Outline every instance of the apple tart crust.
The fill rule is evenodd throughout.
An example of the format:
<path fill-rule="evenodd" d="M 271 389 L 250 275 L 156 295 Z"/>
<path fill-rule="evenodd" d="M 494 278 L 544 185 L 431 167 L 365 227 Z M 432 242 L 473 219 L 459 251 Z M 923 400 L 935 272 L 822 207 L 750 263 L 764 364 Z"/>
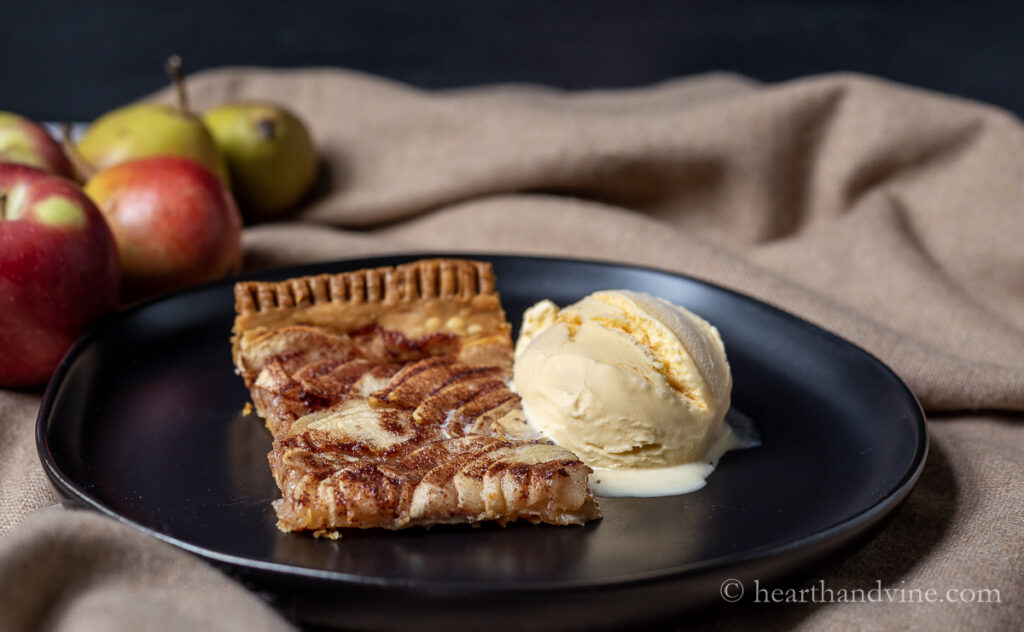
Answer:
<path fill-rule="evenodd" d="M 280 529 L 334 536 L 337 529 L 350 527 L 399 529 L 416 525 L 492 521 L 503 524 L 520 519 L 549 524 L 582 524 L 601 515 L 586 483 L 591 470 L 570 451 L 536 439 L 526 422 L 519 397 L 510 389 L 513 346 L 490 263 L 453 259 L 427 259 L 402 265 L 270 282 L 239 282 L 235 287 L 236 315 L 231 346 L 235 365 L 274 439 L 268 461 L 283 497 L 274 503 Z"/>

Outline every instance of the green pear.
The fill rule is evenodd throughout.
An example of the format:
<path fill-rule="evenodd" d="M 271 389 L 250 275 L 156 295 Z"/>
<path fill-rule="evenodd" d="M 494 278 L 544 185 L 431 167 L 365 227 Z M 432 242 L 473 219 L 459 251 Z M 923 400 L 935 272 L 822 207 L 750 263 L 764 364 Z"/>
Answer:
<path fill-rule="evenodd" d="M 172 106 L 150 102 L 129 105 L 104 114 L 90 126 L 79 142 L 77 148 L 80 155 L 91 167 L 98 170 L 139 158 L 155 156 L 174 156 L 195 161 L 213 171 L 224 184 L 230 186 L 230 179 L 227 165 L 214 140 L 200 119 L 188 110 L 188 103 L 180 68 L 180 59 L 173 57 L 168 62 L 167 69 L 178 91 L 178 105 Z"/>
<path fill-rule="evenodd" d="M 231 175 L 235 196 L 243 212 L 250 220 L 267 220 L 293 208 L 306 194 L 316 179 L 319 163 L 317 153 L 306 126 L 296 115 L 280 106 L 268 103 L 242 102 L 224 104 L 204 112 L 203 119 L 227 161 Z"/>

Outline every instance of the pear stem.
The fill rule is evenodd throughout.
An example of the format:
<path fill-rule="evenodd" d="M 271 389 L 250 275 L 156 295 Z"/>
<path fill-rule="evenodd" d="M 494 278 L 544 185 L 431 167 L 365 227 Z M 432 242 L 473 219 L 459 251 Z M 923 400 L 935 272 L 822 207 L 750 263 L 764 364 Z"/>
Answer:
<path fill-rule="evenodd" d="M 64 121 L 61 125 L 61 145 L 68 158 L 76 177 L 79 182 L 84 182 L 90 179 L 96 174 L 98 170 L 88 163 L 71 140 L 71 124 Z"/>
<path fill-rule="evenodd" d="M 0 193 L 0 221 L 7 219 L 7 193 Z"/>
<path fill-rule="evenodd" d="M 165 70 L 176 91 L 177 97 L 177 106 L 180 113 L 186 114 L 190 113 L 189 102 L 182 69 L 182 61 L 179 55 L 171 55 L 167 60 L 165 66 Z"/>

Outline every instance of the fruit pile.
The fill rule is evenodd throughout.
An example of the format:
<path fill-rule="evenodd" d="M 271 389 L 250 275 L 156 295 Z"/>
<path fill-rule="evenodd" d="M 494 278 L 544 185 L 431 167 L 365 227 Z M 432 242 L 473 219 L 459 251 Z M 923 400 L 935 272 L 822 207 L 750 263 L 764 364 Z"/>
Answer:
<path fill-rule="evenodd" d="M 74 146 L 66 125 L 63 144 L 57 142 L 42 125 L 15 114 L 0 112 L 0 386 L 29 387 L 45 383 L 71 344 L 94 319 L 117 308 L 149 297 L 237 272 L 241 267 L 243 223 L 273 219 L 298 206 L 317 178 L 319 159 L 304 123 L 293 114 L 274 103 L 225 103 L 198 116 L 190 111 L 179 59 L 171 57 L 167 69 L 178 91 L 177 107 L 144 102 L 117 109 L 96 120 Z"/>

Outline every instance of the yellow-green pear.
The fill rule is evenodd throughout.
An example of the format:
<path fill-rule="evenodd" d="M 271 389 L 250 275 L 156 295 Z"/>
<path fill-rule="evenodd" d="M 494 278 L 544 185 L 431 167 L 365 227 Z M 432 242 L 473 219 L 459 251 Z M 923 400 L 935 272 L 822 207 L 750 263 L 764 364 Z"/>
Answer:
<path fill-rule="evenodd" d="M 307 128 L 297 116 L 281 106 L 268 103 L 241 102 L 224 104 L 204 112 L 203 119 L 228 163 L 235 195 L 243 214 L 253 221 L 271 219 L 294 207 L 308 191 L 316 179 L 319 163 L 317 153 Z"/>
<path fill-rule="evenodd" d="M 200 119 L 189 111 L 188 104 L 180 69 L 180 60 L 173 56 L 168 62 L 167 70 L 178 90 L 178 105 L 172 106 L 151 102 L 132 104 L 109 112 L 98 119 L 89 127 L 77 146 L 79 154 L 93 168 L 99 170 L 134 159 L 155 156 L 174 156 L 195 161 L 213 171 L 225 185 L 231 186 L 227 165 L 213 138 Z"/>

